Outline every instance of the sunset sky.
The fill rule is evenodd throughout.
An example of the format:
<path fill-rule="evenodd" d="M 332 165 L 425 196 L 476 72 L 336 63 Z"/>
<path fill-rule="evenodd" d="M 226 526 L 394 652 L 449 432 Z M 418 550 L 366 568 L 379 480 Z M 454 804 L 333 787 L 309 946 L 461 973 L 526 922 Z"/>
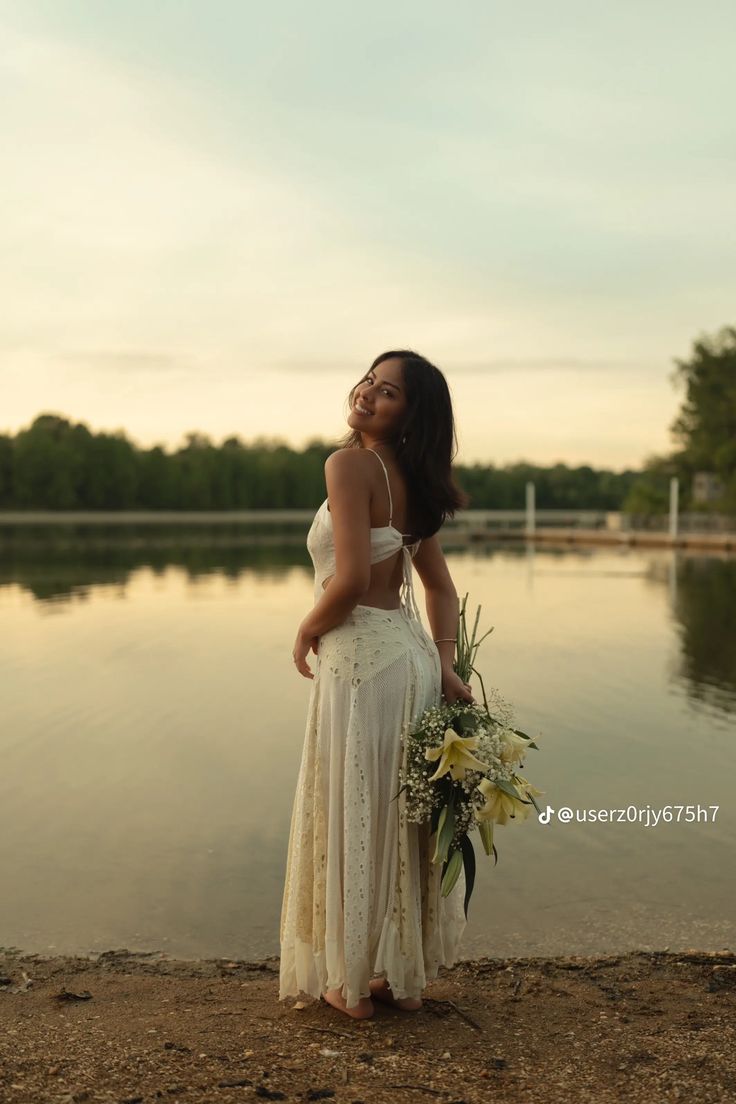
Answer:
<path fill-rule="evenodd" d="M 43 412 L 56 412 L 96 430 L 123 429 L 137 444 L 176 446 L 194 429 L 220 441 L 231 434 L 281 436 L 298 448 L 317 435 L 331 440 L 344 432 L 346 393 L 380 351 L 405 346 L 423 353 L 445 372 L 455 405 L 460 462 L 587 463 L 621 469 L 672 447 L 668 428 L 683 398 L 671 381 L 675 358 L 688 359 L 694 339 L 736 322 L 734 5 L 729 2 L 545 2 L 374 3 L 147 0 L 0 0 L 2 142 L 0 152 L 0 432 L 15 432 Z"/>

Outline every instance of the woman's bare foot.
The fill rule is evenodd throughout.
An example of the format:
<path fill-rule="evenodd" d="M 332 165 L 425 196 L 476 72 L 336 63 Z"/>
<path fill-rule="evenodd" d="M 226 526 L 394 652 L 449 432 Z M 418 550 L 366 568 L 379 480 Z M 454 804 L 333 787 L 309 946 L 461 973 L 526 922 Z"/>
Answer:
<path fill-rule="evenodd" d="M 329 1004 L 353 1018 L 360 1019 L 364 1019 L 373 1015 L 375 1010 L 371 998 L 369 997 L 360 998 L 357 1005 L 349 1008 L 346 1007 L 346 1003 L 340 989 L 331 989 L 322 993 L 323 999 Z"/>
<path fill-rule="evenodd" d="M 421 1008 L 423 1003 L 421 998 L 395 998 L 385 977 L 370 979 L 369 984 L 371 991 L 371 996 L 388 1004 L 406 1011 L 415 1011 Z"/>

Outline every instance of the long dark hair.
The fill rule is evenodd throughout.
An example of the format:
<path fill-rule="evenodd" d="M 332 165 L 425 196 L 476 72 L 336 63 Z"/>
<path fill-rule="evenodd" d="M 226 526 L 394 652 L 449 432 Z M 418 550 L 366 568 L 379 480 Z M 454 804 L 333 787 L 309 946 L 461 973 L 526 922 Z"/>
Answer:
<path fill-rule="evenodd" d="M 443 373 L 422 355 L 410 350 L 394 350 L 383 353 L 374 360 L 369 371 L 373 371 L 384 360 L 395 358 L 401 360 L 402 374 L 408 406 L 405 418 L 389 442 L 393 448 L 397 462 L 406 479 L 408 488 L 407 527 L 412 536 L 426 538 L 437 532 L 448 517 L 454 517 L 456 509 L 468 507 L 469 497 L 457 484 L 452 474 L 452 461 L 457 451 L 457 440 L 450 392 Z M 351 429 L 338 443 L 339 448 L 361 447 L 360 431 Z M 355 384 L 348 395 L 348 408 L 352 409 Z"/>

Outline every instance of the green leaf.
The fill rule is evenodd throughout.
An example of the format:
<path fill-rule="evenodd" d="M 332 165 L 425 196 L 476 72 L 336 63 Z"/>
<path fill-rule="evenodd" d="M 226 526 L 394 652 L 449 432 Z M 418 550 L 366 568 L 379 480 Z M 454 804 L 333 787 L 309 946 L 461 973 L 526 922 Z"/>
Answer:
<path fill-rule="evenodd" d="M 392 801 L 397 800 L 403 790 L 407 788 L 408 784 L 408 783 L 405 782 L 401 787 L 398 792 L 391 800 Z"/>
<path fill-rule="evenodd" d="M 455 720 L 454 729 L 460 736 L 464 738 L 469 734 L 473 734 L 477 729 L 479 725 L 478 719 L 474 714 L 466 713 L 458 716 Z"/>
<path fill-rule="evenodd" d="M 455 850 L 449 858 L 446 865 L 441 884 L 441 892 L 442 896 L 448 896 L 455 884 L 458 878 L 463 865 L 463 856 L 461 851 Z"/>
<path fill-rule="evenodd" d="M 448 813 L 448 806 L 444 805 L 439 815 L 438 824 L 436 830 L 436 841 L 435 850 L 432 862 L 435 863 L 439 860 L 439 852 L 441 835 Z"/>
<path fill-rule="evenodd" d="M 448 805 L 453 802 L 454 784 L 449 774 L 445 773 L 445 775 L 440 777 L 435 783 L 437 789 L 441 796 Z"/>
<path fill-rule="evenodd" d="M 524 800 L 521 795 L 513 785 L 507 781 L 502 779 L 492 779 L 495 785 L 504 792 L 513 797 L 528 804 L 530 802 Z"/>
<path fill-rule="evenodd" d="M 472 843 L 467 834 L 464 834 L 460 841 L 460 845 L 462 852 L 465 871 L 466 886 L 464 900 L 464 913 L 467 921 L 468 916 L 468 906 L 474 885 L 476 868 L 475 855 Z"/>
<path fill-rule="evenodd" d="M 436 850 L 432 862 L 443 861 L 447 859 L 448 852 L 455 830 L 455 820 L 454 807 L 451 802 L 449 805 L 445 806 L 446 816 L 441 819 L 441 824 L 438 829 Z"/>
<path fill-rule="evenodd" d="M 510 726 L 510 731 L 512 731 L 523 738 L 529 741 L 528 746 L 539 750 L 538 746 L 530 736 L 521 730 Z"/>
<path fill-rule="evenodd" d="M 537 812 L 541 814 L 542 810 L 536 800 L 534 795 L 530 792 L 528 795 L 535 808 Z"/>
<path fill-rule="evenodd" d="M 434 834 L 437 830 L 438 826 L 438 822 L 441 814 L 441 806 L 434 806 L 432 809 L 430 819 L 430 835 Z"/>
<path fill-rule="evenodd" d="M 486 855 L 490 855 L 493 845 L 493 820 L 486 819 L 478 822 L 478 826 L 479 834 L 483 844 Z"/>

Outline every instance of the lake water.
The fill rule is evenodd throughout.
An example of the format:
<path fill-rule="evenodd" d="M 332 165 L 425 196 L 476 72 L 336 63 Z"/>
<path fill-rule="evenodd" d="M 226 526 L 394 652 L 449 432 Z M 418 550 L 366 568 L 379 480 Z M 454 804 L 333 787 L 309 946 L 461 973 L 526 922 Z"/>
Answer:
<path fill-rule="evenodd" d="M 289 824 L 311 683 L 297 673 L 290 658 L 297 626 L 312 604 L 312 568 L 302 544 L 227 548 L 177 535 L 168 546 L 148 547 L 145 541 L 39 542 L 31 549 L 4 545 L 0 570 L 0 945 L 38 952 L 86 954 L 112 948 L 167 951 L 170 955 L 254 958 L 278 953 L 279 918 Z M 736 559 L 668 551 L 535 548 L 518 543 L 445 552 L 458 593 L 470 592 L 469 609 L 481 603 L 481 630 L 495 626 L 478 653 L 481 673 L 514 706 L 516 725 L 537 738 L 541 750 L 528 752 L 525 775 L 545 792 L 539 803 L 573 810 L 572 822 L 529 820 L 495 829 L 499 863 L 494 867 L 474 832 L 478 870 L 462 957 L 612 952 L 630 949 L 734 948 L 736 921 L 734 867 L 736 764 Z M 583 810 L 660 810 L 680 805 L 706 810 L 707 820 L 660 822 L 578 822 Z M 426 626 L 421 582 L 416 578 L 417 597 Z"/>

